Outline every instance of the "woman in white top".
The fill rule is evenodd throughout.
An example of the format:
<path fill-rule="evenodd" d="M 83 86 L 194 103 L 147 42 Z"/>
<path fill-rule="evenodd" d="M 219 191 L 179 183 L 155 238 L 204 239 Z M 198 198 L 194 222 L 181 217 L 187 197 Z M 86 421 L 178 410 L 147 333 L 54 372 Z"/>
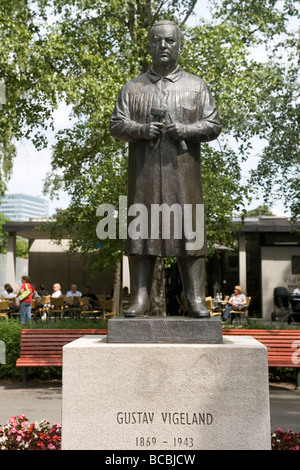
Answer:
<path fill-rule="evenodd" d="M 235 309 L 242 310 L 242 309 L 246 304 L 246 296 L 242 293 L 242 289 L 241 286 L 237 285 L 234 289 L 234 293 L 232 294 L 230 298 L 227 306 L 223 314 L 223 315 L 222 319 L 227 320 L 229 316 L 231 310 Z"/>
<path fill-rule="evenodd" d="M 298 282 L 298 286 L 293 292 L 293 294 L 297 296 L 300 296 L 300 281 Z"/>
<path fill-rule="evenodd" d="M 62 296 L 61 287 L 59 283 L 55 283 L 53 286 L 53 291 L 54 291 L 51 296 L 52 297 L 56 298 Z"/>

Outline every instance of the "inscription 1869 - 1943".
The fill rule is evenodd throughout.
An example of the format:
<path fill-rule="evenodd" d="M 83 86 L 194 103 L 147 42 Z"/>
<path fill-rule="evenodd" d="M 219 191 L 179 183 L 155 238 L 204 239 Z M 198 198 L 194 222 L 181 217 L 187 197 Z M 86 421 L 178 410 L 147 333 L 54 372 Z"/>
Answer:
<path fill-rule="evenodd" d="M 202 413 L 198 412 L 164 412 L 158 413 L 150 412 L 134 411 L 130 412 L 126 411 L 118 412 L 116 416 L 117 423 L 123 425 L 134 425 L 136 424 L 143 425 L 155 424 L 159 423 L 167 425 L 181 425 L 185 426 L 200 425 L 211 425 L 213 422 L 213 417 L 211 413 L 205 412 Z"/>

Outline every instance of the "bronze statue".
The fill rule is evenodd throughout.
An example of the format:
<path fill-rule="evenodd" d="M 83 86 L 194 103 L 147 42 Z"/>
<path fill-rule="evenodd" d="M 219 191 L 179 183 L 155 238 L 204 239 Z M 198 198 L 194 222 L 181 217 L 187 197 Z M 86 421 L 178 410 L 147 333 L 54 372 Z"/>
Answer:
<path fill-rule="evenodd" d="M 175 226 L 179 219 L 174 210 L 180 208 L 186 220 L 180 220 L 186 226 L 191 222 L 186 214 L 186 209 L 192 206 L 192 222 L 195 229 L 196 208 L 203 207 L 201 172 L 200 143 L 215 140 L 221 132 L 221 128 L 214 100 L 206 83 L 200 78 L 185 72 L 178 66 L 178 58 L 182 50 L 182 38 L 180 29 L 176 24 L 168 21 L 162 21 L 155 24 L 149 32 L 149 40 L 152 59 L 152 67 L 148 72 L 133 79 L 124 85 L 118 97 L 110 122 L 110 133 L 116 140 L 129 141 L 128 185 L 128 207 L 146 207 L 150 214 L 152 208 L 167 207 L 173 213 L 173 229 L 167 237 L 162 236 L 162 228 L 151 230 L 150 236 L 128 237 L 126 251 L 128 256 L 131 280 L 132 300 L 125 317 L 138 317 L 146 315 L 150 308 L 150 294 L 156 257 L 177 257 L 178 265 L 190 315 L 198 318 L 209 317 L 209 313 L 205 306 L 205 258 L 207 252 L 204 217 L 202 221 L 203 241 L 200 246 L 188 244 L 191 239 L 183 229 L 175 235 Z M 145 224 L 151 226 L 151 215 Z"/>

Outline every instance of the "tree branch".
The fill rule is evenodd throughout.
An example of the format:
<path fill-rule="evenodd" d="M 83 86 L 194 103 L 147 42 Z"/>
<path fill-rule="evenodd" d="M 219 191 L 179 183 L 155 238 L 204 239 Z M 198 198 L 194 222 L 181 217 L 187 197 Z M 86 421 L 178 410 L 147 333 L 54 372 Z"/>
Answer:
<path fill-rule="evenodd" d="M 160 11 L 165 3 L 168 1 L 166 0 L 162 0 L 158 8 L 157 7 L 157 11 L 153 14 L 152 21 L 150 27 L 152 27 L 156 20 L 160 12 Z"/>
<path fill-rule="evenodd" d="M 192 0 L 190 6 L 190 7 L 187 12 L 184 19 L 183 20 L 180 24 L 180 26 L 184 25 L 192 13 L 195 7 L 198 0 Z"/>

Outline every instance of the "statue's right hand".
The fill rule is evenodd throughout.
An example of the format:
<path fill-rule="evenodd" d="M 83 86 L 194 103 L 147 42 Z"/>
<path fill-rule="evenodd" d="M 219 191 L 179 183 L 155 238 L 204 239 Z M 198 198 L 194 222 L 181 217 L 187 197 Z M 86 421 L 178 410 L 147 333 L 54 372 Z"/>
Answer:
<path fill-rule="evenodd" d="M 161 130 L 163 126 L 163 123 L 159 122 L 150 122 L 152 123 L 145 124 L 141 126 L 140 133 L 145 139 L 151 139 L 158 138 Z"/>

